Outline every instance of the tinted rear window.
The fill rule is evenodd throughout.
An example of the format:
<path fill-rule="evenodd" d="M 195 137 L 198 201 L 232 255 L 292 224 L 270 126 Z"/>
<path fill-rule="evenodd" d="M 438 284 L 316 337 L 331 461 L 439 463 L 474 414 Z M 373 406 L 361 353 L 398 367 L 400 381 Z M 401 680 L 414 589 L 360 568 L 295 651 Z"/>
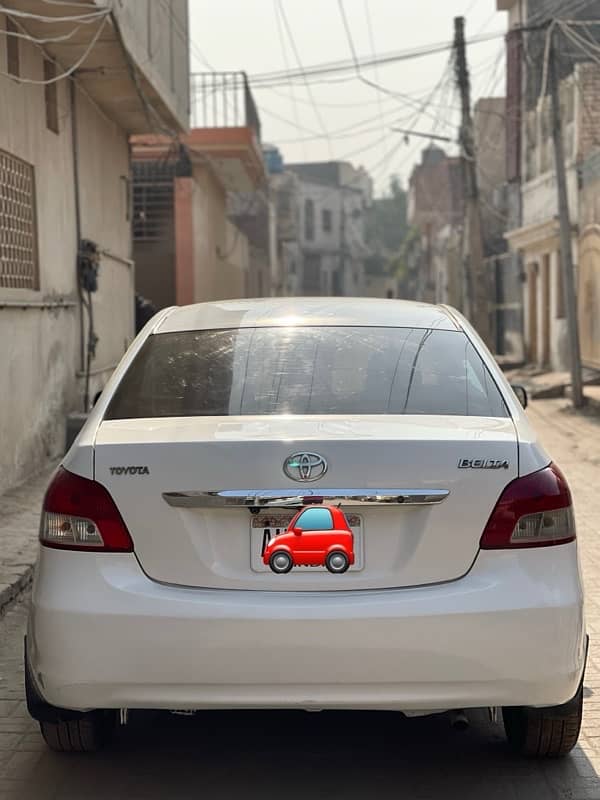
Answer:
<path fill-rule="evenodd" d="M 496 385 L 464 332 L 400 328 L 349 327 L 273 327 L 267 328 L 175 332 L 150 336 L 123 378 L 108 408 L 106 419 L 231 415 L 316 414 L 406 414 L 504 416 L 508 414 Z"/>

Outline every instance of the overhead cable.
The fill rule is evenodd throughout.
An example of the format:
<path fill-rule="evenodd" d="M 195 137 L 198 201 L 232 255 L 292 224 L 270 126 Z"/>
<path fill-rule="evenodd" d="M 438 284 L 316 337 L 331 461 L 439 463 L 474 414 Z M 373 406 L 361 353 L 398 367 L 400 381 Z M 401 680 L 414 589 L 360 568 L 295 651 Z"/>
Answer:
<path fill-rule="evenodd" d="M 307 93 L 310 98 L 317 121 L 325 134 L 328 133 L 318 106 L 315 101 L 309 82 L 306 78 L 305 71 L 285 9 L 283 0 L 278 0 L 278 5 L 283 23 L 287 32 L 298 66 L 301 75 L 304 81 L 306 87 Z M 331 159 L 333 156 L 330 140 L 328 138 L 328 146 Z"/>
<path fill-rule="evenodd" d="M 17 9 L 0 4 L 0 13 L 4 13 L 16 18 L 31 19 L 38 22 L 50 23 L 71 22 L 79 22 L 82 24 L 92 24 L 103 17 L 107 17 L 110 13 L 110 8 L 106 8 L 85 14 L 62 16 L 52 16 L 42 15 Z"/>
<path fill-rule="evenodd" d="M 385 54 L 375 57 L 357 57 L 356 62 L 353 58 L 304 67 L 300 70 L 276 71 L 265 73 L 259 73 L 251 76 L 252 85 L 275 85 L 301 79 L 307 79 L 356 71 L 357 65 L 362 69 L 371 68 L 381 65 L 391 64 L 452 50 L 453 46 L 452 42 L 445 41 L 440 43 Z M 471 45 L 505 37 L 505 31 L 493 33 L 489 33 L 471 38 L 467 44 Z"/>
<path fill-rule="evenodd" d="M 69 69 L 50 79 L 42 80 L 26 78 L 15 76 L 9 73 L 0 71 L 0 75 L 11 78 L 12 80 L 22 84 L 45 85 L 56 83 L 68 77 L 77 71 L 86 60 L 98 41 L 109 18 L 108 14 L 104 14 L 96 32 L 82 55 Z"/>

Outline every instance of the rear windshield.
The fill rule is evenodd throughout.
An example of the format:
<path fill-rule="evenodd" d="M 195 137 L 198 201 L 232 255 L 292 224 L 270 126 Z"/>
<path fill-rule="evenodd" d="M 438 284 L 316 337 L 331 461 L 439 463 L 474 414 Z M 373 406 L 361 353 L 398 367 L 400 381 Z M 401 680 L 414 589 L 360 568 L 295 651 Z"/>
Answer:
<path fill-rule="evenodd" d="M 309 415 L 392 414 L 450 415 L 504 417 L 508 414 L 501 396 L 487 369 L 463 332 L 400 328 L 352 327 L 269 327 L 265 328 L 174 332 L 150 336 L 123 378 L 108 408 L 106 419 L 205 416 L 256 415 Z"/>

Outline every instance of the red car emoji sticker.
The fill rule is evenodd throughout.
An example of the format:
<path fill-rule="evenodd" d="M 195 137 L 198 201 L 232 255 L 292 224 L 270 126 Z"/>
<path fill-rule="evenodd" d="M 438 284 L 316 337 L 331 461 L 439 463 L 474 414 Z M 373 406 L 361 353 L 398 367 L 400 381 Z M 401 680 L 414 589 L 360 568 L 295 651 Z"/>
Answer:
<path fill-rule="evenodd" d="M 314 506 L 301 509 L 294 517 L 285 531 L 270 540 L 263 551 L 263 561 L 274 573 L 283 574 L 290 572 L 294 566 L 325 566 L 330 573 L 339 574 L 346 572 L 355 561 L 353 535 L 345 516 L 339 507 Z"/>

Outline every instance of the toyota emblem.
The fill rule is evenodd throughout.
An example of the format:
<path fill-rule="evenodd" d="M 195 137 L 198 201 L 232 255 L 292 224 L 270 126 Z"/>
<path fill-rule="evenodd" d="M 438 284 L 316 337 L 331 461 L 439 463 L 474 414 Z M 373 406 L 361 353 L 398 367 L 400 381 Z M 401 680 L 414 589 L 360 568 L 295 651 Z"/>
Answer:
<path fill-rule="evenodd" d="M 299 452 L 288 457 L 285 461 L 283 467 L 285 473 L 290 479 L 300 482 L 310 482 L 318 480 L 327 472 L 328 467 L 326 459 L 318 454 L 310 452 Z"/>

